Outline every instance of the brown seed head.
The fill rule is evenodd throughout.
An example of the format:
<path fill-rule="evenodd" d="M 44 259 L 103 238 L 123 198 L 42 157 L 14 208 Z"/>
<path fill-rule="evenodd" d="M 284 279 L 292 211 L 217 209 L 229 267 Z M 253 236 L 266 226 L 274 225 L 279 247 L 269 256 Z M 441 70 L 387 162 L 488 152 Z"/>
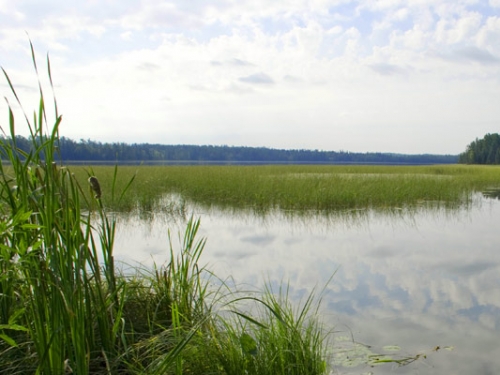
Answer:
<path fill-rule="evenodd" d="M 88 181 L 91 187 L 91 188 L 95 194 L 95 198 L 98 199 L 102 198 L 101 197 L 101 188 L 98 179 L 94 176 L 90 176 L 92 177 L 89 177 Z"/>

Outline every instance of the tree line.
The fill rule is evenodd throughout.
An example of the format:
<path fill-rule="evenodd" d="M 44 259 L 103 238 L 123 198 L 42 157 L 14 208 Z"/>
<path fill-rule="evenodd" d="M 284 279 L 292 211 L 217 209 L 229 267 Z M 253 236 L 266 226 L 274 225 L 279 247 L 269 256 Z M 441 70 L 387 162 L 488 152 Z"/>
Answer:
<path fill-rule="evenodd" d="M 60 157 L 64 162 L 81 161 L 132 162 L 221 162 L 233 163 L 242 162 L 270 163 L 274 162 L 285 163 L 358 163 L 391 164 L 444 164 L 457 163 L 458 155 L 413 154 L 381 153 L 377 152 L 367 153 L 357 153 L 345 151 L 330 151 L 299 149 L 290 150 L 261 147 L 197 145 L 171 145 L 143 143 L 139 144 L 113 143 L 103 143 L 90 140 L 84 140 L 76 141 L 66 137 L 61 137 L 57 146 Z M 21 136 L 15 136 L 16 148 L 28 153 L 33 143 Z M 3 142 L 12 141 L 4 138 Z"/>
<path fill-rule="evenodd" d="M 472 142 L 467 146 L 466 151 L 459 155 L 459 163 L 468 164 L 500 164 L 500 135 L 496 133 L 492 134 L 488 133 L 481 139 L 476 138 L 476 140 Z"/>

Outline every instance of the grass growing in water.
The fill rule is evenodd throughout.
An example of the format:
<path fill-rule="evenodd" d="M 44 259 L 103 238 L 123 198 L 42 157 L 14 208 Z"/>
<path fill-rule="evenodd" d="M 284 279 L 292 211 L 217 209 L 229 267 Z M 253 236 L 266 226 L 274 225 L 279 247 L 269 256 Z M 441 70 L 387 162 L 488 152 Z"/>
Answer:
<path fill-rule="evenodd" d="M 235 291 L 210 290 L 210 273 L 198 264 L 205 243 L 196 239 L 199 222 L 190 220 L 177 250 L 170 242 L 170 262 L 147 272 L 139 270 L 135 276 L 124 276 L 116 270 L 113 254 L 115 222 L 108 217 L 103 201 L 121 206 L 125 192 L 133 179 L 119 180 L 117 168 L 111 170 L 109 179 L 100 182 L 91 174 L 92 193 L 69 169 L 60 165 L 56 152 L 61 118 L 54 98 L 55 122 L 48 123 L 43 89 L 39 83 L 39 107 L 32 120 L 24 116 L 31 135 L 32 151 L 27 153 L 20 151 L 15 142 L 15 118 L 9 104 L 9 134 L 0 140 L 0 370 L 13 374 L 181 374 L 186 373 L 237 374 L 324 374 L 327 370 L 325 351 L 326 335 L 321 329 L 314 314 L 309 314 L 313 301 L 311 297 L 300 311 L 291 309 L 286 293 L 276 295 L 268 288 L 261 297 L 240 297 Z M 251 301 L 262 308 L 256 316 L 233 305 L 243 300 Z M 22 104 L 7 74 L 3 71 L 16 101 Z M 227 312 L 220 315 L 213 307 L 221 307 L 221 300 L 229 300 L 223 306 Z M 32 48 L 32 58 L 37 70 L 35 55 Z M 48 59 L 48 77 L 52 80 Z M 91 211 L 82 211 L 82 207 L 89 207 Z"/>
<path fill-rule="evenodd" d="M 142 166 L 138 167 L 126 166 L 120 168 L 120 177 L 116 183 L 125 185 L 129 178 L 136 176 L 136 180 L 127 200 L 118 205 L 104 197 L 105 204 L 118 210 L 130 210 L 137 208 L 147 211 L 156 211 L 170 208 L 162 206 L 162 198 L 169 193 L 179 194 L 184 200 L 190 200 L 202 205 L 232 208 L 249 208 L 259 210 L 279 209 L 286 210 L 310 210 L 333 211 L 372 208 L 395 208 L 414 207 L 431 203 L 451 207 L 470 203 L 473 193 L 500 186 L 500 168 L 493 166 L 440 165 L 432 166 L 275 166 Z M 113 167 L 96 166 L 92 169 L 101 177 L 103 185 L 112 186 Z M 88 168 L 78 167 L 73 169 L 79 179 L 83 180 L 88 175 Z"/>
<path fill-rule="evenodd" d="M 281 289 L 276 293 L 268 286 L 262 299 L 255 299 L 261 307 L 261 320 L 257 321 L 248 315 L 238 312 L 232 324 L 228 324 L 227 319 L 222 321 L 224 334 L 216 336 L 213 341 L 214 357 L 218 359 L 222 365 L 226 374 L 252 373 L 265 375 L 278 374 L 298 375 L 315 373 L 322 374 L 326 372 L 328 368 L 324 351 L 326 334 L 316 318 L 318 313 L 317 309 L 313 311 L 314 303 L 314 294 L 310 295 L 300 307 L 295 309 L 289 304 L 288 289 Z M 238 300 L 255 300 L 251 297 L 243 297 Z"/>

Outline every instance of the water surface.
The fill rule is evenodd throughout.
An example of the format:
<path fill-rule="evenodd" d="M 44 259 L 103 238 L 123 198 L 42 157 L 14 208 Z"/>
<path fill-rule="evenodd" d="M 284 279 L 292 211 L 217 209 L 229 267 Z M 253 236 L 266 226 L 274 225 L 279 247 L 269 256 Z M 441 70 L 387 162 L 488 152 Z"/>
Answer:
<path fill-rule="evenodd" d="M 298 301 L 316 287 L 321 289 L 333 275 L 325 290 L 323 300 L 323 320 L 334 329 L 334 366 L 337 374 L 497 374 L 500 367 L 500 248 L 499 244 L 500 200 L 478 198 L 472 206 L 459 209 L 425 207 L 409 210 L 353 211 L 337 214 L 275 212 L 260 215 L 247 211 L 232 212 L 189 206 L 187 212 L 201 219 L 201 236 L 208 238 L 202 261 L 221 278 L 231 277 L 241 289 L 260 287 L 267 281 L 274 285 L 290 282 L 290 295 Z M 153 213 L 147 221 L 131 216 L 118 222 L 115 257 L 128 263 L 139 262 L 147 267 L 167 260 L 169 228 L 174 242 L 184 229 L 183 219 Z M 385 352 L 397 359 L 421 354 L 419 361 L 403 367 L 392 364 L 373 367 L 361 363 L 371 354 Z"/>

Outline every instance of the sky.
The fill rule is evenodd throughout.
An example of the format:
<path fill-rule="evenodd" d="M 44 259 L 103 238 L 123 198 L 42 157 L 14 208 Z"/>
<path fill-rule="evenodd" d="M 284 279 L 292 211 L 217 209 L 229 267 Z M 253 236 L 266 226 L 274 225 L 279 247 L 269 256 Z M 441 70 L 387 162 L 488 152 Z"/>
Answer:
<path fill-rule="evenodd" d="M 59 112 L 63 115 L 59 134 L 70 138 L 109 142 L 247 146 L 287 149 L 314 149 L 330 151 L 456 154 L 464 151 L 470 142 L 487 134 L 500 132 L 500 0 L 213 0 L 85 0 L 0 0 L 0 63 L 11 79 L 30 118 L 38 103 L 37 79 L 31 59 L 29 39 L 36 50 L 39 75 L 47 102 L 52 96 L 47 77 L 47 54 L 50 63 Z M 27 136 L 27 128 L 3 75 L 0 79 L 0 94 L 8 99 L 16 114 L 16 132 Z M 8 131 L 8 101 L 0 100 L 0 126 Z M 53 122 L 53 113 L 49 111 L 49 122 Z"/>

